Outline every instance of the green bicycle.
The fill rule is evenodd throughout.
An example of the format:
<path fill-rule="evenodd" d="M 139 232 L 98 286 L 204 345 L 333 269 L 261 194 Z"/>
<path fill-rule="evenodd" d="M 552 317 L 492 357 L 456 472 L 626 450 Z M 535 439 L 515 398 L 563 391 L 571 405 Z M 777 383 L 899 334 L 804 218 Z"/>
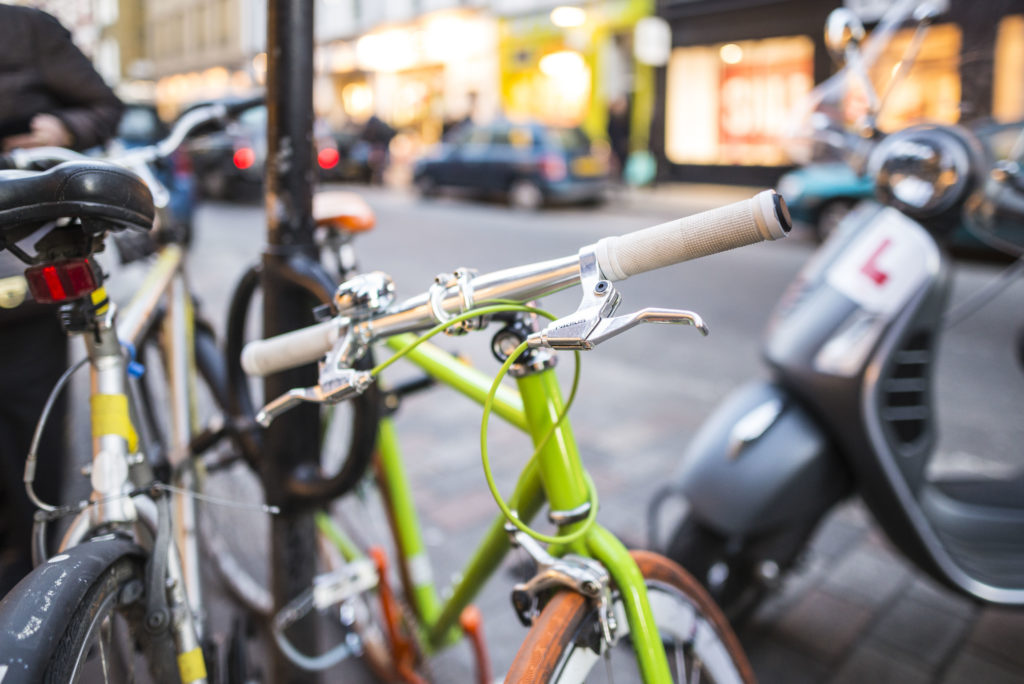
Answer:
<path fill-rule="evenodd" d="M 318 386 L 294 389 L 269 403 L 256 417 L 264 426 L 294 406 L 307 402 L 331 405 L 362 395 L 399 358 L 483 405 L 481 449 L 488 485 L 500 511 L 454 584 L 440 594 L 432 581 L 423 537 L 393 423 L 385 416 L 379 427 L 375 470 L 368 483 L 378 490 L 390 524 L 398 575 L 409 611 L 397 600 L 386 554 L 363 543 L 363 521 L 345 527 L 325 512 L 317 518 L 323 538 L 330 541 L 337 566 L 273 617 L 277 645 L 295 663 L 309 670 L 324 669 L 352 654 L 363 654 L 380 677 L 416 682 L 424 679 L 423 659 L 456 639 L 462 631 L 478 635 L 468 605 L 511 548 L 520 547 L 537 565 L 536 575 L 512 589 L 515 614 L 531 628 L 506 676 L 506 682 L 582 682 L 604 673 L 615 682 L 640 678 L 646 683 L 680 681 L 747 682 L 753 674 L 725 618 L 693 579 L 672 562 L 649 552 L 632 552 L 597 522 L 598 494 L 581 461 L 566 414 L 576 390 L 564 401 L 553 369 L 556 350 L 586 351 L 642 322 L 687 323 L 706 333 L 703 322 L 692 312 L 647 308 L 630 315 L 615 316 L 621 299 L 612 282 L 636 274 L 751 243 L 784 237 L 791 224 L 780 196 L 767 190 L 749 200 L 584 247 L 578 255 L 477 276 L 464 268 L 438 277 L 427 293 L 395 305 L 391 278 L 381 273 L 364 274 L 341 284 L 335 296 L 336 316 L 317 325 L 245 346 L 241 361 L 248 374 L 264 375 L 320 359 Z M 506 501 L 492 476 L 487 453 L 487 424 L 492 413 L 528 434 L 536 448 Z M 443 330 L 467 333 L 484 329 L 490 323 L 504 324 L 492 339 L 492 350 L 504 363 L 493 382 L 426 341 Z M 311 656 L 287 639 L 287 628 L 313 610 L 336 606 L 352 632 L 336 649 Z M 573 315 L 557 319 L 526 303 L 578 284 L 584 289 L 580 307 Z M 355 366 L 379 340 L 396 354 L 368 371 Z M 543 534 L 528 526 L 546 502 L 556 534 Z M 482 645 L 475 643 L 480 681 L 490 681 Z M 518 392 L 500 384 L 506 372 L 515 378 Z M 537 321 L 546 316 L 553 321 L 542 327 Z"/>

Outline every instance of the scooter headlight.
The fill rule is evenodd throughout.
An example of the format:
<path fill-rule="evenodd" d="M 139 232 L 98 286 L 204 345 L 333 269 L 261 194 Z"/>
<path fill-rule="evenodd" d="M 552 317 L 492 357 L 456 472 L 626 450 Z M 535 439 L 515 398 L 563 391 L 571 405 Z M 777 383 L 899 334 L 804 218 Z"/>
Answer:
<path fill-rule="evenodd" d="M 880 201 L 914 218 L 927 219 L 938 217 L 964 201 L 976 185 L 978 169 L 985 168 L 980 144 L 965 130 L 957 127 L 922 125 L 909 128 L 889 136 L 873 150 L 868 160 L 868 171 L 875 179 L 877 196 Z"/>

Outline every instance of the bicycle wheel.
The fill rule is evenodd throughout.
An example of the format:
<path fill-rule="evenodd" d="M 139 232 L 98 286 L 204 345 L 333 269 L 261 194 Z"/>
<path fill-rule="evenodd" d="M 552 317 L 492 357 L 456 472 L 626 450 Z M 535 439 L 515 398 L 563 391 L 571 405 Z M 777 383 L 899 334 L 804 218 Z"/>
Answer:
<path fill-rule="evenodd" d="M 176 651 L 171 632 L 167 630 L 154 635 L 145 629 L 145 560 L 136 547 L 113 557 L 94 553 L 105 545 L 128 547 L 125 543 L 112 540 L 89 542 L 37 568 L 6 596 L 0 606 L 0 624 L 5 628 L 0 646 L 0 672 L 9 675 L 5 680 L 54 683 L 133 682 L 176 681 L 179 675 Z M 47 616 L 47 622 L 39 622 L 39 615 Z"/>
<path fill-rule="evenodd" d="M 380 414 L 380 392 L 376 385 L 360 395 L 342 403 L 322 408 L 321 452 L 317 468 L 286 484 L 292 495 L 312 502 L 326 503 L 347 493 L 362 479 L 371 461 Z M 261 338 L 262 294 L 260 289 L 261 267 L 255 266 L 246 271 L 238 283 L 230 301 L 225 342 L 227 369 L 228 407 L 235 420 L 252 420 L 257 408 L 272 397 L 262 397 L 262 381 L 247 377 L 240 367 L 241 352 L 246 341 Z M 354 367 L 359 370 L 368 370 L 374 366 L 372 356 L 368 354 L 357 361 Z M 296 306 L 316 304 L 310 294 L 307 301 Z"/>
<path fill-rule="evenodd" d="M 563 590 L 552 597 L 534 622 L 509 671 L 505 681 L 519 684 L 603 682 L 639 682 L 640 677 L 620 596 L 612 593 L 617 624 L 611 647 L 603 641 L 596 608 L 580 594 Z M 701 586 L 676 564 L 661 556 L 649 552 L 637 551 L 632 554 L 645 578 L 649 598 L 655 621 L 665 646 L 675 682 L 754 682 L 753 673 L 738 641 L 724 617 Z"/>

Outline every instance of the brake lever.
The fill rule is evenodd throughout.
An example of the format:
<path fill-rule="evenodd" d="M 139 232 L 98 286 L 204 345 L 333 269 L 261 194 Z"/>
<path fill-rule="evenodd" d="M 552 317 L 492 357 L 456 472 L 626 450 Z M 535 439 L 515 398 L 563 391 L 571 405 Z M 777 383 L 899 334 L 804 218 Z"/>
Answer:
<path fill-rule="evenodd" d="M 303 388 L 292 389 L 267 404 L 257 414 L 255 419 L 262 427 L 268 427 L 277 417 L 298 405 L 303 403 L 336 404 L 363 393 L 373 382 L 373 377 L 369 371 L 358 371 L 354 369 L 344 369 L 333 374 L 329 383 Z"/>
<path fill-rule="evenodd" d="M 526 339 L 531 348 L 548 348 L 558 350 L 587 350 L 641 323 L 668 323 L 693 325 L 704 337 L 710 332 L 700 315 L 690 311 L 656 308 L 646 308 L 630 314 L 619 316 L 613 316 L 621 302 L 621 297 L 611 282 L 603 278 L 592 247 L 580 250 L 581 283 L 583 287 L 583 295 L 579 308 L 571 315 L 555 320 L 542 330 L 532 334 Z"/>

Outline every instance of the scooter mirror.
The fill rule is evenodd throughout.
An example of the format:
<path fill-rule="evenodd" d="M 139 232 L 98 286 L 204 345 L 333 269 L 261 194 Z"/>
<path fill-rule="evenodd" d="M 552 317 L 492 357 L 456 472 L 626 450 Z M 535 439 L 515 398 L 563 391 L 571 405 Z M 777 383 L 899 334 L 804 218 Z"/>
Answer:
<path fill-rule="evenodd" d="M 854 12 L 847 8 L 842 7 L 834 10 L 827 17 L 825 28 L 825 44 L 834 60 L 840 65 L 844 64 L 847 60 L 848 49 L 858 49 L 865 36 L 865 30 L 860 20 Z"/>

